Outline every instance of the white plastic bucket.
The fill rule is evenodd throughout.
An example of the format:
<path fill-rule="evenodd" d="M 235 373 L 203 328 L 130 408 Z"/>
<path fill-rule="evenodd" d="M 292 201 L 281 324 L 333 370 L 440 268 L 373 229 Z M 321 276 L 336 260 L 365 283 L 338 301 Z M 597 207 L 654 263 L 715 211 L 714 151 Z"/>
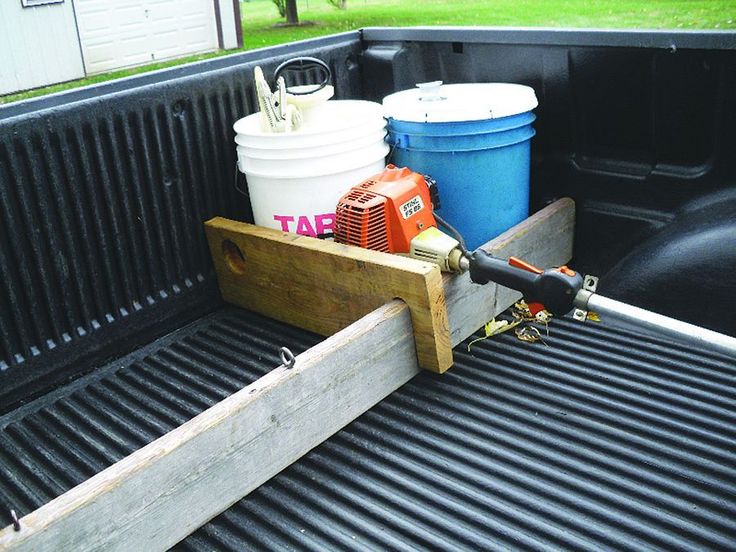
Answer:
<path fill-rule="evenodd" d="M 331 174 L 337 171 L 342 172 L 343 167 L 352 168 L 365 163 L 369 159 L 374 160 L 386 156 L 388 148 L 382 136 L 376 140 L 373 136 L 370 143 L 362 143 L 356 146 L 353 142 L 341 146 L 346 149 L 339 150 L 332 146 L 325 147 L 323 151 L 311 151 L 311 155 L 302 155 L 301 150 L 292 150 L 294 157 L 268 157 L 269 150 L 250 150 L 238 148 L 239 169 L 247 175 L 256 174 L 263 176 L 271 175 L 275 177 L 282 177 L 286 174 L 313 176 L 325 174 Z M 266 156 L 259 155 L 263 151 L 267 151 Z M 319 150 L 322 148 L 308 148 L 312 150 Z"/>
<path fill-rule="evenodd" d="M 347 141 L 357 136 L 361 136 L 370 131 L 385 128 L 386 123 L 383 117 L 383 108 L 379 103 L 360 100 L 334 100 L 311 108 L 310 122 L 306 122 L 298 131 L 290 133 L 279 133 L 263 132 L 259 113 L 253 114 L 239 120 L 233 126 L 236 133 L 235 141 L 239 145 L 264 149 L 289 149 L 319 146 Z"/>
<path fill-rule="evenodd" d="M 235 125 L 239 169 L 246 175 L 255 224 L 315 237 L 332 237 L 337 202 L 349 189 L 383 170 L 389 147 L 385 141 L 385 122 L 380 105 L 371 101 L 329 101 L 315 108 L 319 112 L 318 117 L 313 111 L 308 121 L 298 131 L 290 133 L 262 132 L 260 114 L 256 113 L 238 121 Z"/>
<path fill-rule="evenodd" d="M 382 157 L 366 165 L 331 174 L 308 177 L 288 178 L 278 178 L 253 174 L 248 175 L 249 191 L 255 224 L 314 237 L 331 238 L 334 230 L 335 208 L 339 198 L 353 186 L 382 171 L 385 166 L 385 152 Z"/>

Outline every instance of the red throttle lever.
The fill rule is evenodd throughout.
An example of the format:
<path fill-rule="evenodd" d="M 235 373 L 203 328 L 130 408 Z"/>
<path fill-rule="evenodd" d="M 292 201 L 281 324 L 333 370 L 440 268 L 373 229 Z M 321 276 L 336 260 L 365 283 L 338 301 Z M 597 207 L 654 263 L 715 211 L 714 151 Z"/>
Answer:
<path fill-rule="evenodd" d="M 490 281 L 521 292 L 527 301 L 533 314 L 545 308 L 556 315 L 563 315 L 572 310 L 575 297 L 583 285 L 583 279 L 581 275 L 565 266 L 544 270 L 538 268 L 520 259 L 512 257 L 507 262 L 493 257 L 482 249 L 478 249 L 471 254 L 469 260 L 469 269 L 471 280 L 479 284 L 484 284 Z M 532 310 L 532 304 L 536 304 L 534 307 L 536 311 Z"/>
<path fill-rule="evenodd" d="M 537 274 L 543 274 L 543 270 L 514 256 L 508 258 L 509 265 Z M 534 317 L 540 312 L 547 309 L 542 303 L 536 302 L 528 302 L 527 305 L 530 312 Z"/>

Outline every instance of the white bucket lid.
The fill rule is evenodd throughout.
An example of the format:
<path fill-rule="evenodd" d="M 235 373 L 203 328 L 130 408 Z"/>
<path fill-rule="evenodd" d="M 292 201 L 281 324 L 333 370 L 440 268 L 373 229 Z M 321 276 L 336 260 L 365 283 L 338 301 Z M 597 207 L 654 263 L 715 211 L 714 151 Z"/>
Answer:
<path fill-rule="evenodd" d="M 538 103 L 534 90 L 529 86 L 507 83 L 480 83 L 443 85 L 441 80 L 432 82 L 417 84 L 417 88 L 406 90 L 389 95 L 383 99 L 384 115 L 400 121 L 413 122 L 454 122 L 483 120 L 511 116 L 527 112 L 537 107 Z"/>

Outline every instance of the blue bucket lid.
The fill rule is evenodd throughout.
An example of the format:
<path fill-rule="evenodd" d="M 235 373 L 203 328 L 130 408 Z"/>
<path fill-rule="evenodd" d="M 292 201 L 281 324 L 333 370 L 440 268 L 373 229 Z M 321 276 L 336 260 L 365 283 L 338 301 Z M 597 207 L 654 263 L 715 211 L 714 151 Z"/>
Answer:
<path fill-rule="evenodd" d="M 510 83 L 476 83 L 443 85 L 441 80 L 433 82 L 417 84 L 417 88 L 401 91 L 385 97 L 383 103 L 385 117 L 408 122 L 453 122 L 486 120 L 516 115 L 530 111 L 539 105 L 532 87 Z"/>

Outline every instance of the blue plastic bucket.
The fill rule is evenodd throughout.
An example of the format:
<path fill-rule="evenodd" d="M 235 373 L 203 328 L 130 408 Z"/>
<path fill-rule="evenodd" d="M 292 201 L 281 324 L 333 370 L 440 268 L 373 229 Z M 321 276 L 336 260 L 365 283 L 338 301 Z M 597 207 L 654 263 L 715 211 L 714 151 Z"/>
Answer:
<path fill-rule="evenodd" d="M 429 175 L 438 183 L 441 207 L 437 212 L 462 234 L 469 248 L 474 249 L 525 219 L 529 213 L 530 140 L 536 134 L 532 126 L 535 116 L 530 110 L 513 115 L 489 119 L 445 122 L 429 122 L 405 121 L 395 117 L 388 116 L 388 141 L 392 147 L 392 157 L 388 160 L 398 166 L 406 166 L 414 171 Z"/>

